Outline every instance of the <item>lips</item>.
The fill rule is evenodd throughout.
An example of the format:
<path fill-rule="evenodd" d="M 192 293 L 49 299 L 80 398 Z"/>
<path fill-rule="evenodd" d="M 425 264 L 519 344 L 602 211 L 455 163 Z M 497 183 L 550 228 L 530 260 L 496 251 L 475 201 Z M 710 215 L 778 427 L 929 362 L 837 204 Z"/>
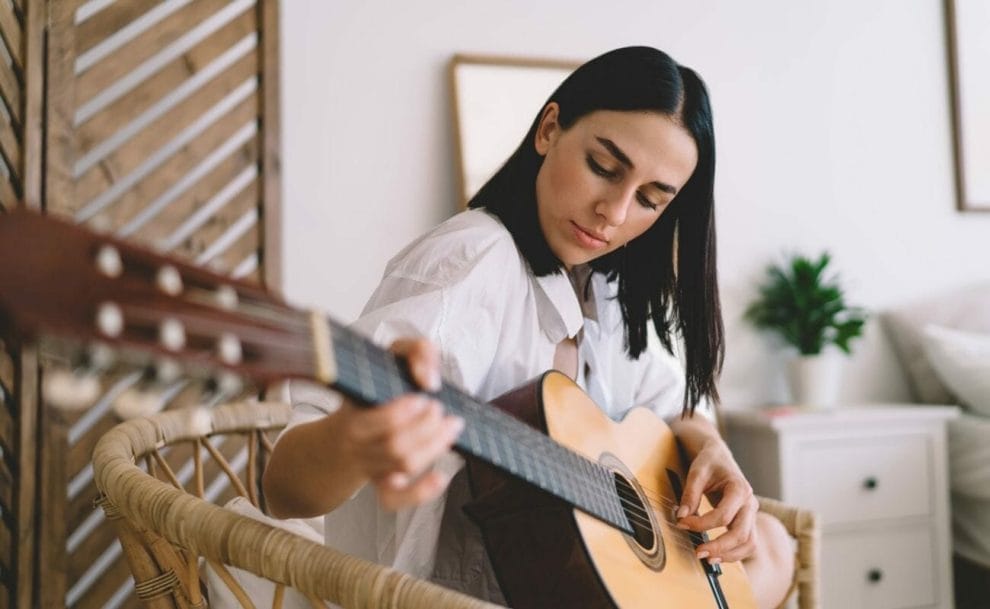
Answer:
<path fill-rule="evenodd" d="M 598 233 L 588 231 L 572 221 L 571 224 L 574 235 L 577 241 L 584 247 L 591 249 L 600 249 L 608 246 L 608 240 Z"/>

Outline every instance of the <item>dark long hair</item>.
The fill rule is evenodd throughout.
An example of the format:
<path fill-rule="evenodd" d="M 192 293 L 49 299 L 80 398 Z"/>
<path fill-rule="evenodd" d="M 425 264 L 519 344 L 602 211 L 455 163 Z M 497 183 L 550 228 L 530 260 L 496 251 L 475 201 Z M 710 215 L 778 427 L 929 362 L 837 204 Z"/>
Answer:
<path fill-rule="evenodd" d="M 648 47 L 625 47 L 597 56 L 574 71 L 546 101 L 559 104 L 559 123 L 565 131 L 584 115 L 598 110 L 649 111 L 668 116 L 686 128 L 698 148 L 698 161 L 693 174 L 653 226 L 626 246 L 590 262 L 592 268 L 618 284 L 618 295 L 625 328 L 627 354 L 635 360 L 647 347 L 647 320 L 651 321 L 664 347 L 672 354 L 675 331 L 684 343 L 686 376 L 684 410 L 692 412 L 703 395 L 718 402 L 716 381 L 724 356 L 723 326 L 717 284 L 713 186 L 715 161 L 712 115 L 705 84 L 693 70 L 679 65 L 664 52 Z M 563 265 L 550 249 L 542 233 L 538 217 L 535 182 L 544 158 L 536 152 L 534 141 L 542 114 L 542 108 L 520 146 L 469 202 L 470 208 L 482 207 L 497 215 L 513 236 L 518 247 L 537 277 L 562 271 Z"/>

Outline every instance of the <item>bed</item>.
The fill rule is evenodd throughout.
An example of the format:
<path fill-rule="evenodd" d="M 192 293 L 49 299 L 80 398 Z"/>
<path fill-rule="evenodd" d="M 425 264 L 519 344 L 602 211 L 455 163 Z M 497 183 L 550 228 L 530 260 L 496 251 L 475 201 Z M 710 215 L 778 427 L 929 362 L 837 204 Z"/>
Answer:
<path fill-rule="evenodd" d="M 916 400 L 921 403 L 958 404 L 962 409 L 959 417 L 951 421 L 948 428 L 951 501 L 957 609 L 987 606 L 986 596 L 990 591 L 990 283 L 958 290 L 886 312 L 882 317 L 884 327 L 892 342 Z"/>

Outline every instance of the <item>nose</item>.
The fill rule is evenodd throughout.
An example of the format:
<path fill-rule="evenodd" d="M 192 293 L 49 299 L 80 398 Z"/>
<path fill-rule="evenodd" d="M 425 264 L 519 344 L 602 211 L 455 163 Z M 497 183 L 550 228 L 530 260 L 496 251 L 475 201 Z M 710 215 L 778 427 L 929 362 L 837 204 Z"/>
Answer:
<path fill-rule="evenodd" d="M 605 194 L 596 204 L 595 209 L 595 213 L 604 219 L 610 226 L 617 227 L 622 225 L 626 220 L 629 210 L 635 199 L 635 189 L 624 189 L 616 188 Z"/>

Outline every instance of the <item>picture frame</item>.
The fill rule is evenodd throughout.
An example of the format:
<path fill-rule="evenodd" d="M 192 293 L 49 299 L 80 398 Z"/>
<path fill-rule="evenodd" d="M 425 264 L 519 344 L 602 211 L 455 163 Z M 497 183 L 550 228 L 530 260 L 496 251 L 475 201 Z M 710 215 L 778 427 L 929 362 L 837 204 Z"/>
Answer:
<path fill-rule="evenodd" d="M 990 3 L 985 0 L 944 0 L 950 85 L 950 101 L 952 112 L 957 209 L 962 212 L 990 212 L 990 112 L 986 112 L 990 105 Z"/>
<path fill-rule="evenodd" d="M 459 192 L 462 207 L 505 161 L 519 145 L 543 105 L 556 88 L 582 62 L 576 61 L 488 55 L 454 54 L 449 65 L 449 76 L 452 104 Z"/>

